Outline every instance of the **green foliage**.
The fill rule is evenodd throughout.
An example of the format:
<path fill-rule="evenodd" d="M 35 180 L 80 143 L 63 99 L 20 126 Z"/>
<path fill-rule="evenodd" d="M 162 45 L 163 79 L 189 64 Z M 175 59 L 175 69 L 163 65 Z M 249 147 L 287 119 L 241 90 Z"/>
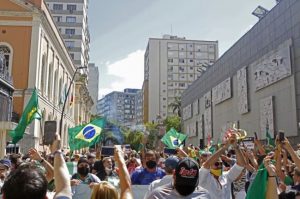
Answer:
<path fill-rule="evenodd" d="M 166 132 L 167 132 L 172 128 L 173 128 L 177 131 L 180 132 L 181 130 L 181 118 L 178 116 L 170 116 L 166 118 L 163 123 L 164 123 L 164 126 L 166 126 Z"/>
<path fill-rule="evenodd" d="M 137 151 L 141 150 L 140 149 L 141 143 L 142 143 L 144 134 L 141 132 L 130 131 L 128 128 L 126 131 L 123 131 L 124 139 L 124 143 L 126 144 L 130 144 L 131 148 Z"/>
<path fill-rule="evenodd" d="M 177 114 L 177 116 L 181 117 L 181 101 L 180 97 L 175 97 L 175 98 L 174 102 L 171 103 L 167 106 L 170 108 L 172 108 L 173 113 L 176 114 Z"/>

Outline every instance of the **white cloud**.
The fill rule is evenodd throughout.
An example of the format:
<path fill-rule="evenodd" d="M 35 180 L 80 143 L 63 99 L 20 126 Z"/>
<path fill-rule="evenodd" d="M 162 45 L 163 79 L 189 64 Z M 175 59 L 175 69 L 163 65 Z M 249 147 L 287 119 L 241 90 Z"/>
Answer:
<path fill-rule="evenodd" d="M 141 89 L 143 81 L 144 75 L 144 55 L 145 51 L 141 50 L 137 50 L 137 51 L 131 53 L 127 55 L 127 57 L 123 59 L 112 63 L 108 62 L 106 62 L 107 71 L 107 75 L 112 75 L 118 77 L 118 80 L 114 80 L 113 82 L 110 82 L 110 86 L 105 88 L 100 88 L 99 91 L 99 97 L 102 98 L 102 96 L 107 94 L 113 91 L 122 91 L 126 88 L 136 88 Z"/>

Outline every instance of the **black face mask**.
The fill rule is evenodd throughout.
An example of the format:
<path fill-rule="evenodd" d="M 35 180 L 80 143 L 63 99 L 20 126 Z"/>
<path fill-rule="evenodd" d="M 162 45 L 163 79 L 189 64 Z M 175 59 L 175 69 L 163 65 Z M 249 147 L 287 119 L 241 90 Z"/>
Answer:
<path fill-rule="evenodd" d="M 150 160 L 146 162 L 146 164 L 147 168 L 151 169 L 155 168 L 157 164 L 156 161 Z"/>
<path fill-rule="evenodd" d="M 89 173 L 89 168 L 87 167 L 81 167 L 77 169 L 77 171 L 80 175 L 85 176 Z"/>

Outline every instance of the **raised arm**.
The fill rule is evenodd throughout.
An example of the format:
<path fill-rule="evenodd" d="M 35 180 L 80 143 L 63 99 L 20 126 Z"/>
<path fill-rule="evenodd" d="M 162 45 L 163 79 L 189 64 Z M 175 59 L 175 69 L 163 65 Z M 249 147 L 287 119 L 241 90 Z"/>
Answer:
<path fill-rule="evenodd" d="M 123 153 L 121 148 L 119 147 L 121 146 L 115 146 L 115 152 L 114 156 L 116 161 L 117 161 L 119 169 L 119 173 L 120 183 L 121 193 L 120 198 L 123 199 L 133 199 L 133 197 L 131 189 L 131 181 L 130 176 L 127 169 L 125 161 L 123 157 Z"/>
<path fill-rule="evenodd" d="M 54 173 L 55 183 L 56 193 L 54 199 L 60 196 L 64 196 L 71 199 L 72 198 L 70 181 L 69 178 L 69 173 L 64 159 L 61 151 L 60 142 L 60 137 L 57 133 L 56 138 L 51 147 L 51 151 L 54 155 Z"/>
<path fill-rule="evenodd" d="M 267 156 L 264 160 L 264 165 L 268 172 L 268 178 L 267 187 L 266 198 L 268 199 L 270 198 L 274 199 L 278 199 L 277 187 L 276 176 L 276 170 L 275 166 L 271 163 L 271 159 Z"/>
<path fill-rule="evenodd" d="M 282 143 L 283 148 L 285 148 L 287 152 L 291 155 L 292 159 L 298 168 L 300 168 L 300 159 L 294 150 L 287 138 L 285 138 L 285 139 Z"/>
<path fill-rule="evenodd" d="M 39 153 L 35 148 L 30 148 L 28 152 L 31 159 L 35 160 L 40 162 L 40 163 L 46 170 L 47 175 L 46 176 L 47 181 L 49 182 L 53 179 L 54 175 L 54 169 L 53 167 L 49 162 L 42 158 L 42 157 Z"/>

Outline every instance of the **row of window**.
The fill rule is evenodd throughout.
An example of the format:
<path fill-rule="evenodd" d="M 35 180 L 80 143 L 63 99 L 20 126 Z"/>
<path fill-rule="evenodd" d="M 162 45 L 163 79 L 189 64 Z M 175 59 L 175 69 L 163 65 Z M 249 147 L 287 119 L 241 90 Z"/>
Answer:
<path fill-rule="evenodd" d="M 203 52 L 214 52 L 215 50 L 215 45 L 210 45 L 212 44 L 207 45 L 203 44 L 184 44 L 172 43 L 168 43 L 167 46 L 168 50 L 190 51 Z"/>
<path fill-rule="evenodd" d="M 72 11 L 76 11 L 77 9 L 77 5 L 75 4 L 67 4 L 67 10 Z M 53 4 L 53 10 L 63 10 L 63 4 Z"/>
<path fill-rule="evenodd" d="M 64 22 L 72 23 L 76 23 L 76 17 L 74 16 L 66 16 L 66 21 Z M 53 16 L 54 21 L 57 22 L 63 22 L 63 20 L 62 16 Z"/>
<path fill-rule="evenodd" d="M 168 58 L 180 58 L 185 59 L 183 58 L 194 59 L 192 58 L 201 59 L 215 59 L 215 55 L 214 53 L 202 52 L 194 52 L 196 53 L 192 52 L 187 53 L 185 52 L 179 52 L 179 53 L 176 51 L 168 51 Z"/>
<path fill-rule="evenodd" d="M 194 65 L 198 66 L 205 65 L 210 65 L 214 63 L 214 60 L 209 60 L 205 59 L 201 60 L 197 59 L 190 59 L 178 58 L 180 59 L 174 58 L 168 58 L 168 64 L 181 64 Z"/>

